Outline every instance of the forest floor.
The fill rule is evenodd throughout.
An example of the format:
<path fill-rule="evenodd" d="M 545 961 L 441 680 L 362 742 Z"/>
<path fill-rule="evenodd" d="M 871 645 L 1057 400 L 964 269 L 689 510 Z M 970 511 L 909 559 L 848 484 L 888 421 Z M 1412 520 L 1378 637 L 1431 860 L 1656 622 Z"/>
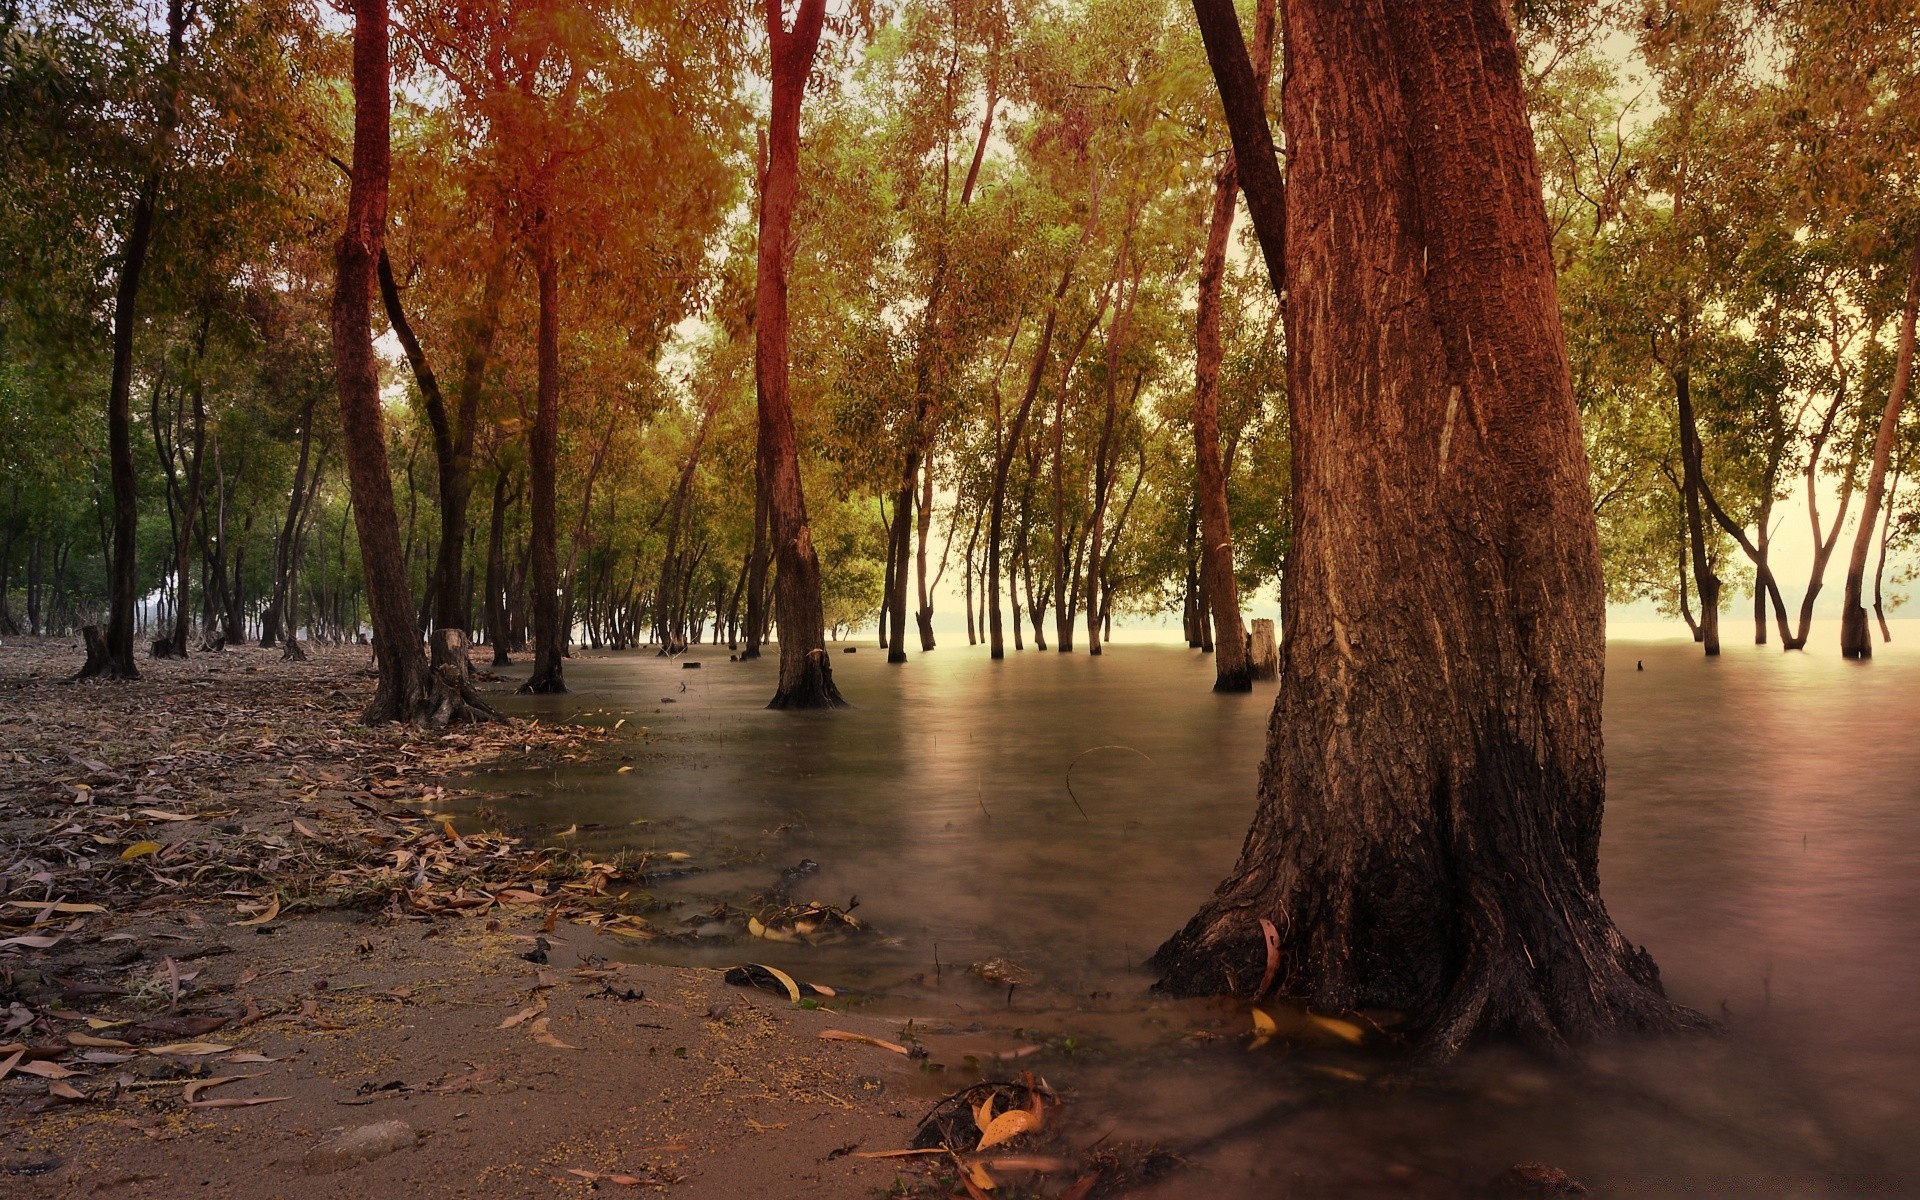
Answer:
<path fill-rule="evenodd" d="M 83 656 L 69 640 L 17 640 L 0 647 L 0 1183 L 7 1196 L 546 1196 L 605 1187 L 665 1189 L 688 1196 L 985 1193 L 961 1176 L 976 1160 L 964 1156 L 862 1157 L 907 1147 L 927 1106 L 894 1023 L 725 984 L 721 973 L 611 962 L 618 939 L 647 936 L 644 856 L 601 862 L 539 839 L 459 831 L 435 810 L 461 794 L 461 773 L 505 764 L 636 758 L 637 740 L 615 730 L 522 721 L 435 733 L 354 724 L 372 681 L 363 649 L 312 647 L 304 664 L 255 647 L 142 664 L 137 683 L 65 683 Z M 1112 1195 L 1129 1170 L 1052 1174 L 1047 1194 Z M 1016 1174 L 1068 1164 L 1011 1157 L 1030 1137 L 1000 1145 L 992 1169 Z M 984 1120 L 1019 1101 L 1044 1120 L 1051 1094 L 1001 1096 Z M 1021 1133 L 1026 1114 L 1006 1112 L 999 1132 Z"/>

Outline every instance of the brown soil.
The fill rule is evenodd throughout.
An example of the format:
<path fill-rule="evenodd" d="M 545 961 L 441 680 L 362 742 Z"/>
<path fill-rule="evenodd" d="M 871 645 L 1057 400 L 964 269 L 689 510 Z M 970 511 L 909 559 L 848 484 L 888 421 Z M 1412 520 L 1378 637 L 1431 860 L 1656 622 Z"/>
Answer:
<path fill-rule="evenodd" d="M 129 684 L 66 684 L 81 652 L 61 640 L 0 647 L 0 1007 L 0 1174 L 7 1196 L 547 1196 L 597 1188 L 665 1188 L 680 1196 L 870 1196 L 915 1173 L 912 1161 L 860 1159 L 847 1151 L 905 1148 L 926 1103 L 908 1094 L 913 1064 L 883 1047 L 817 1037 L 829 1028 L 899 1039 L 893 1026 L 724 985 L 718 973 L 607 963 L 616 935 L 647 936 L 645 917 L 622 898 L 639 863 L 594 863 L 564 850 L 453 829 L 430 812 L 458 791 L 455 772 L 497 764 L 590 755 L 619 760 L 635 748 L 615 732 L 514 723 L 438 735 L 350 726 L 369 686 L 363 650 L 313 647 L 305 664 L 252 648 L 142 665 L 143 679 Z M 337 1173 L 313 1174 L 308 1155 L 335 1131 L 393 1119 L 408 1123 L 416 1144 Z"/>

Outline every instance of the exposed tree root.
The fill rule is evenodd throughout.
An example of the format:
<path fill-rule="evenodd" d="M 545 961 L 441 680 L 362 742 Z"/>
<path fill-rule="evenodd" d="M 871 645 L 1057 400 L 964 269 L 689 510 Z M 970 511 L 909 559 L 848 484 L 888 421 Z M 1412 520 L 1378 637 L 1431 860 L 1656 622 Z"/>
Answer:
<path fill-rule="evenodd" d="M 1562 1057 L 1573 1047 L 1608 1035 L 1711 1030 L 1714 1022 L 1666 997 L 1651 957 L 1622 938 L 1600 907 L 1576 921 L 1538 919 L 1562 905 L 1528 906 L 1535 919 L 1522 922 L 1510 915 L 1510 897 L 1499 897 L 1482 884 L 1468 887 L 1450 944 L 1437 948 L 1429 963 L 1385 962 L 1369 948 L 1355 948 L 1349 928 L 1310 925 L 1334 915 L 1323 894 L 1295 902 L 1293 918 L 1256 895 L 1242 898 L 1228 894 L 1231 883 L 1185 928 L 1161 947 L 1150 962 L 1163 974 L 1158 987 L 1175 994 L 1252 994 L 1264 973 L 1266 946 L 1257 920 L 1262 912 L 1278 912 L 1282 939 L 1278 994 L 1325 1012 L 1378 1007 L 1404 1011 L 1414 1044 L 1409 1065 L 1420 1071 L 1448 1065 L 1473 1039 L 1506 1035 L 1547 1056 Z"/>
<path fill-rule="evenodd" d="M 771 709 L 808 708 L 826 709 L 852 707 L 838 691 L 834 682 L 830 662 L 824 649 L 815 649 L 808 652 L 805 666 L 798 681 L 791 686 L 783 686 L 767 706 Z"/>

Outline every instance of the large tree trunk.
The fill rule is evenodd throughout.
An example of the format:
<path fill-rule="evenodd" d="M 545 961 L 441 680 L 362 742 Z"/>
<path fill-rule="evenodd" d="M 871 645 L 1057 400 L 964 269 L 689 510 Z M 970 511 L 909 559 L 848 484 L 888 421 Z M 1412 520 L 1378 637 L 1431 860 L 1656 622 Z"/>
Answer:
<path fill-rule="evenodd" d="M 556 491 L 559 378 L 557 263 L 552 242 L 551 217 L 543 208 L 535 213 L 532 248 L 538 295 L 536 411 L 529 439 L 534 669 L 521 691 L 536 693 L 566 693 L 563 669 L 566 631 L 561 628 L 557 539 Z"/>
<path fill-rule="evenodd" d="M 1254 822 L 1233 875 L 1154 959 L 1173 991 L 1252 993 L 1269 961 L 1260 921 L 1277 928 L 1279 990 L 1327 1012 L 1382 1006 L 1406 1013 L 1430 1057 L 1445 1058 L 1479 1030 L 1506 1030 L 1551 1046 L 1615 1029 L 1693 1026 L 1700 1019 L 1664 998 L 1652 960 L 1619 935 L 1598 896 L 1598 844 L 1605 783 L 1600 731 L 1605 599 L 1585 455 L 1562 342 L 1546 222 L 1512 34 L 1502 0 L 1407 0 L 1393 8 L 1287 0 L 1289 405 L 1294 439 L 1295 550 L 1288 561 L 1280 688 Z"/>
<path fill-rule="evenodd" d="M 1879 520 L 1892 448 L 1897 438 L 1901 415 L 1912 377 L 1917 309 L 1920 309 L 1920 239 L 1915 240 L 1900 327 L 1895 374 L 1878 430 L 1861 515 L 1849 561 L 1842 610 L 1841 651 L 1844 657 L 1863 658 L 1872 656 L 1872 645 L 1863 598 L 1866 561 Z"/>
<path fill-rule="evenodd" d="M 1196 362 L 1193 427 L 1196 456 L 1196 487 L 1201 537 L 1201 574 L 1205 577 L 1217 640 L 1215 692 L 1250 692 L 1252 684 L 1234 569 L 1225 471 L 1219 445 L 1218 380 L 1222 357 L 1220 315 L 1228 241 L 1235 214 L 1238 174 L 1235 156 L 1231 152 L 1216 176 L 1214 201 L 1199 278 L 1195 336 Z M 1275 22 L 1275 0 L 1260 0 L 1257 11 L 1253 72 L 1259 125 L 1266 130 L 1265 108 Z M 1238 39 L 1237 17 L 1228 3 L 1224 18 L 1235 23 L 1226 40 Z M 1200 7 L 1204 32 L 1214 17 L 1203 1 Z M 1226 31 L 1220 28 L 1211 38 L 1217 41 Z"/>
<path fill-rule="evenodd" d="M 337 282 L 331 306 L 332 347 L 347 461 L 379 676 L 377 691 L 361 716 L 364 724 L 413 719 L 426 701 L 428 669 L 415 619 L 391 486 L 370 311 L 378 259 L 384 245 L 390 167 L 388 21 L 387 0 L 354 0 L 353 69 L 354 93 L 354 146 L 346 228 L 336 248 Z"/>
<path fill-rule="evenodd" d="M 835 684 L 826 645 L 819 562 L 811 538 L 801 480 L 789 387 L 788 273 L 792 256 L 792 215 L 796 196 L 801 102 L 821 34 L 826 0 L 800 0 L 791 30 L 782 19 L 782 0 L 766 0 L 765 13 L 771 60 L 771 102 L 767 164 L 761 179 L 755 329 L 755 360 L 758 391 L 758 459 L 768 484 L 774 556 L 778 571 L 775 600 L 779 624 L 780 682 L 769 707 L 821 708 L 846 706 Z"/>

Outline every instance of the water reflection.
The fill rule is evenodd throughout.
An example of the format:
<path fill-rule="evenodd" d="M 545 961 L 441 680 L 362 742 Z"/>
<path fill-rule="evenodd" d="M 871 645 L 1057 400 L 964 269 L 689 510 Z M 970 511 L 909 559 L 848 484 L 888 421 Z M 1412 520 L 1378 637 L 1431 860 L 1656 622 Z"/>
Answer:
<path fill-rule="evenodd" d="M 1728 1037 L 1606 1049 L 1576 1072 L 1551 1071 L 1500 1048 L 1476 1053 L 1445 1088 L 1383 1093 L 1297 1068 L 1327 1054 L 1246 1053 L 1236 1039 L 1184 1040 L 1198 1026 L 1238 1033 L 1238 1013 L 1148 999 L 1140 960 L 1185 919 L 1231 864 L 1249 819 L 1271 694 L 1213 696 L 1209 661 L 1176 646 L 1120 645 L 1101 659 L 1030 652 L 993 664 L 980 649 L 948 648 L 892 669 L 872 649 L 835 657 L 842 688 L 860 707 L 835 714 L 767 713 L 774 663 L 733 664 L 709 653 L 698 670 L 642 655 L 581 660 L 568 668 L 575 696 L 529 702 L 526 708 L 648 726 L 650 737 L 632 774 L 596 767 L 501 781 L 515 815 L 536 822 L 607 826 L 590 845 L 684 849 L 717 869 L 663 890 L 691 910 L 757 890 L 802 857 L 822 863 L 801 898 L 849 902 L 887 936 L 820 950 L 755 943 L 753 958 L 884 991 L 896 1012 L 1022 1026 L 1096 1048 L 1045 1067 L 1119 1136 L 1179 1138 L 1200 1146 L 1197 1168 L 1155 1195 L 1466 1195 L 1510 1162 L 1548 1160 L 1612 1195 L 1902 1196 L 1920 1191 L 1920 1153 L 1911 1132 L 1920 1109 L 1920 838 L 1913 812 L 1920 797 L 1920 656 L 1896 644 L 1870 665 L 1742 646 L 1709 663 L 1688 643 L 1619 643 L 1610 646 L 1606 728 L 1611 774 L 1602 867 L 1604 895 L 1623 930 L 1652 949 L 1675 996 L 1728 1021 Z M 1013 1001 L 955 968 L 996 955 L 1020 961 L 1042 977 Z M 744 957 L 737 944 L 653 951 L 670 961 L 718 964 Z"/>

